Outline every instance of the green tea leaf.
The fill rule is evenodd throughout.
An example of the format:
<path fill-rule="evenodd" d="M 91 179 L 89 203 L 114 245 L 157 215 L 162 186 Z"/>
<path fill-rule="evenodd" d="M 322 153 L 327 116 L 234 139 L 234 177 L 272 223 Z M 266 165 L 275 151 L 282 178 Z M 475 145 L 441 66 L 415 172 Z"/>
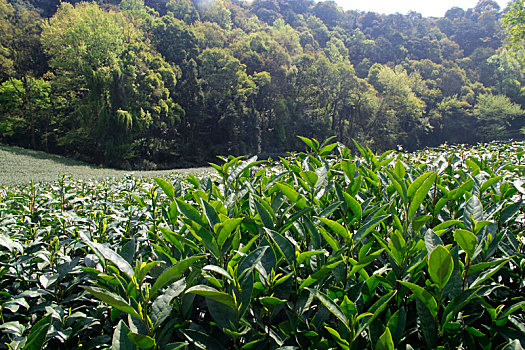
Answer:
<path fill-rule="evenodd" d="M 324 228 L 320 227 L 319 226 L 319 231 L 325 240 L 335 253 L 336 252 L 340 250 L 338 249 L 340 249 L 338 244 L 334 237 L 327 232 Z"/>
<path fill-rule="evenodd" d="M 170 304 L 175 297 L 179 296 L 183 292 L 186 287 L 186 282 L 185 278 L 183 278 L 173 283 L 161 294 L 156 298 L 152 304 L 151 309 L 151 319 L 154 325 L 155 326 L 163 322 L 170 314 L 172 308 Z"/>
<path fill-rule="evenodd" d="M 315 217 L 329 227 L 332 232 L 336 233 L 343 238 L 348 242 L 352 239 L 346 228 L 337 222 L 329 219 L 319 217 Z"/>
<path fill-rule="evenodd" d="M 472 257 L 476 248 L 477 244 L 477 240 L 475 234 L 469 231 L 461 229 L 457 229 L 454 233 L 454 239 L 458 244 L 465 252 L 470 257 Z"/>
<path fill-rule="evenodd" d="M 217 225 L 221 222 L 218 215 L 213 206 L 208 203 L 205 199 L 201 198 L 201 204 L 204 210 L 204 213 L 209 223 L 210 227 L 214 228 Z"/>
<path fill-rule="evenodd" d="M 505 265 L 508 261 L 509 260 L 504 260 L 498 265 L 486 271 L 485 271 L 479 276 L 470 284 L 470 288 L 474 288 L 481 285 L 481 284 L 489 279 Z"/>
<path fill-rule="evenodd" d="M 374 218 L 368 221 L 368 220 L 360 227 L 354 237 L 354 241 L 358 242 L 360 241 L 365 237 L 377 226 L 390 216 L 390 214 L 386 215 L 381 215 Z"/>
<path fill-rule="evenodd" d="M 341 321 L 346 328 L 350 330 L 350 326 L 349 322 L 347 318 L 343 312 L 337 304 L 325 294 L 317 290 L 306 288 L 309 292 L 313 294 L 329 311 Z"/>
<path fill-rule="evenodd" d="M 237 167 L 233 169 L 228 177 L 228 183 L 233 183 L 239 176 L 242 172 L 250 168 L 259 164 L 264 163 L 262 162 L 257 162 L 257 156 L 254 156 L 249 159 L 245 161 L 240 163 Z"/>
<path fill-rule="evenodd" d="M 242 223 L 243 219 L 244 218 L 230 218 L 217 225 L 216 230 L 217 238 L 217 242 L 222 248 L 222 246 L 226 241 L 234 230 Z"/>
<path fill-rule="evenodd" d="M 51 316 L 49 315 L 39 321 L 32 327 L 30 332 L 27 338 L 27 340 L 22 350 L 40 350 L 43 348 L 51 322 Z"/>
<path fill-rule="evenodd" d="M 139 334 L 131 332 L 127 335 L 133 343 L 139 348 L 142 349 L 150 349 L 156 347 L 156 343 L 154 339 L 146 335 Z"/>
<path fill-rule="evenodd" d="M 390 301 L 395 295 L 397 291 L 391 291 L 384 295 L 371 306 L 366 313 L 362 313 L 359 318 L 359 325 L 358 329 L 355 333 L 355 339 L 360 336 L 361 333 L 385 310 L 388 305 Z"/>
<path fill-rule="evenodd" d="M 418 181 L 422 176 L 426 180 L 419 186 L 417 188 L 411 200 L 408 212 L 408 220 L 412 220 L 420 206 L 428 194 L 430 189 L 434 183 L 437 175 L 438 174 L 434 172 L 429 175 L 424 174 L 414 181 L 409 188 L 408 192 L 410 193 L 410 190 L 416 181 Z"/>
<path fill-rule="evenodd" d="M 375 349 L 378 350 L 394 350 L 394 344 L 391 333 L 388 327 L 387 327 L 377 342 L 376 345 Z"/>
<path fill-rule="evenodd" d="M 136 348 L 135 344 L 131 340 L 127 335 L 131 332 L 123 320 L 120 320 L 117 326 L 114 331 L 112 339 L 112 343 L 111 350 L 135 350 Z"/>
<path fill-rule="evenodd" d="M 293 265 L 295 262 L 295 247 L 287 238 L 276 232 L 268 229 L 265 230 L 272 240 L 277 246 L 279 250 L 286 260 L 287 260 L 288 264 Z"/>
<path fill-rule="evenodd" d="M 315 251 L 308 251 L 300 253 L 297 257 L 297 265 L 299 265 L 303 263 L 306 259 L 308 259 L 313 256 L 327 253 L 327 251 L 321 250 L 317 250 Z"/>
<path fill-rule="evenodd" d="M 399 344 L 403 336 L 405 330 L 406 322 L 406 312 L 405 307 L 401 307 L 388 319 L 387 326 L 391 333 L 393 341 L 395 345 Z"/>
<path fill-rule="evenodd" d="M 483 220 L 483 207 L 481 202 L 478 197 L 472 196 L 467 202 L 465 206 L 464 213 L 464 223 L 466 228 L 471 230 L 475 229 L 472 227 L 471 218 L 476 222 Z"/>
<path fill-rule="evenodd" d="M 342 338 L 340 334 L 334 329 L 330 327 L 326 326 L 325 327 L 325 328 L 335 340 L 340 349 L 345 350 L 350 350 L 350 345 L 348 341 Z"/>
<path fill-rule="evenodd" d="M 276 187 L 294 204 L 300 209 L 303 209 L 307 207 L 307 202 L 305 198 L 292 188 L 289 186 L 283 183 L 276 183 Z"/>
<path fill-rule="evenodd" d="M 317 174 L 313 171 L 302 171 L 301 170 L 300 175 L 308 184 L 311 188 L 314 188 L 319 178 Z"/>
<path fill-rule="evenodd" d="M 362 210 L 361 206 L 357 200 L 352 196 L 349 194 L 343 191 L 343 195 L 345 202 L 350 208 L 355 217 L 357 217 L 360 222 L 362 218 Z"/>
<path fill-rule="evenodd" d="M 429 273 L 431 278 L 438 286 L 438 288 L 443 289 L 452 274 L 454 265 L 452 257 L 449 251 L 442 245 L 438 245 L 430 254 L 428 257 L 428 265 Z"/>
<path fill-rule="evenodd" d="M 339 144 L 337 143 L 332 143 L 334 144 L 330 144 L 323 147 L 319 150 L 319 154 L 322 158 L 323 157 L 331 153 Z"/>
<path fill-rule="evenodd" d="M 280 299 L 275 297 L 260 297 L 259 300 L 264 306 L 275 306 L 283 304 L 287 302 L 287 300 Z"/>
<path fill-rule="evenodd" d="M 173 185 L 163 179 L 156 177 L 152 178 L 163 191 L 170 200 L 173 200 L 175 195 L 175 190 L 173 186 Z"/>
<path fill-rule="evenodd" d="M 204 285 L 196 285 L 186 290 L 186 294 L 191 293 L 203 296 L 214 300 L 220 303 L 224 304 L 228 306 L 234 310 L 237 310 L 237 306 L 233 298 L 230 294 L 219 291 L 211 287 Z"/>
<path fill-rule="evenodd" d="M 318 145 L 315 144 L 314 141 L 308 138 L 300 136 L 297 136 L 300 140 L 304 142 L 306 145 L 312 149 L 312 151 L 317 152 L 318 148 Z"/>
<path fill-rule="evenodd" d="M 444 245 L 441 239 L 432 229 L 428 229 L 425 235 L 425 244 L 427 251 L 427 255 L 429 256 L 432 251 L 439 245 Z"/>
<path fill-rule="evenodd" d="M 437 316 L 437 307 L 438 307 L 436 299 L 427 291 L 423 288 L 415 284 L 409 282 L 397 281 L 401 284 L 411 290 L 414 294 L 425 306 L 434 318 L 438 317 Z"/>
<path fill-rule="evenodd" d="M 142 319 L 142 316 L 131 306 L 130 306 L 128 302 L 118 295 L 109 292 L 103 289 L 95 287 L 82 286 L 82 288 L 86 290 L 100 300 L 120 311 L 127 313 L 134 317 L 138 319 Z"/>
<path fill-rule="evenodd" d="M 307 278 L 303 280 L 299 287 L 299 289 L 303 289 L 309 286 L 325 276 L 331 271 L 337 267 L 342 261 L 343 260 L 341 260 L 331 264 L 324 265 L 317 271 L 312 274 Z"/>
<path fill-rule="evenodd" d="M 149 294 L 153 297 L 155 297 L 157 292 L 171 281 L 178 279 L 184 274 L 186 270 L 190 267 L 196 262 L 205 257 L 206 256 L 195 256 L 182 260 L 173 266 L 165 270 L 157 279 L 153 285 Z"/>
<path fill-rule="evenodd" d="M 179 211 L 183 214 L 189 219 L 195 222 L 201 226 L 205 226 L 200 213 L 191 205 L 182 200 L 176 197 L 176 201 Z"/>
<path fill-rule="evenodd" d="M 274 228 L 274 224 L 272 218 L 270 214 L 263 205 L 259 202 L 259 198 L 255 198 L 255 205 L 257 212 L 259 215 L 263 224 L 266 228 L 272 229 Z"/>
<path fill-rule="evenodd" d="M 127 275 L 130 279 L 134 275 L 134 271 L 129 263 L 125 259 L 115 252 L 109 248 L 101 244 L 94 242 L 90 241 L 84 234 L 79 234 L 85 244 L 89 246 L 93 251 L 101 255 L 105 259 L 111 262 L 122 272 Z"/>

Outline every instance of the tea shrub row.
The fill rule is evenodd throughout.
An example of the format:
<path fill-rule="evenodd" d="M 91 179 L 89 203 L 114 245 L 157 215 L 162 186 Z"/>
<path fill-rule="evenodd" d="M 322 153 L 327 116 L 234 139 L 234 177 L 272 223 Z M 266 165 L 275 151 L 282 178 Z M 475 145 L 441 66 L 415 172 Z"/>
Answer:
<path fill-rule="evenodd" d="M 391 151 L 378 155 L 358 145 L 358 156 L 340 144 L 302 138 L 310 150 L 275 162 L 229 157 L 215 167 L 218 173 L 200 176 L 94 181 L 80 181 L 64 175 L 55 183 L 37 183 L 0 189 L 0 348 L 11 349 L 356 349 L 411 349 L 440 348 L 521 349 L 525 344 L 525 244 L 523 207 L 524 184 L 523 143 L 480 145 L 475 148 L 447 146 L 410 154 Z"/>

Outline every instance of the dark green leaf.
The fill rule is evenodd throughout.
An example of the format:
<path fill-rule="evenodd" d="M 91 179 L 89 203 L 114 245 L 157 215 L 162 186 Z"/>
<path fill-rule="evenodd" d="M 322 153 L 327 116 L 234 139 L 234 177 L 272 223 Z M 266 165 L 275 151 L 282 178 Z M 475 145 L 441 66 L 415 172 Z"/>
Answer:
<path fill-rule="evenodd" d="M 39 321 L 32 327 L 30 332 L 27 338 L 26 344 L 24 345 L 23 350 L 41 350 L 45 342 L 49 328 L 51 324 L 51 316 L 48 315 Z"/>
<path fill-rule="evenodd" d="M 125 324 L 123 320 L 120 320 L 117 326 L 114 331 L 112 340 L 112 344 L 111 349 L 114 350 L 135 350 L 136 348 L 135 344 L 131 340 L 128 336 L 130 331 L 126 324 Z"/>
<path fill-rule="evenodd" d="M 389 215 L 380 215 L 368 221 L 368 220 L 361 226 L 357 232 L 354 237 L 354 241 L 358 242 L 362 240 L 370 232 L 377 226 L 382 222 L 389 217 L 391 216 Z"/>
<path fill-rule="evenodd" d="M 437 317 L 437 307 L 438 307 L 436 299 L 427 291 L 423 288 L 415 284 L 409 282 L 397 281 L 401 284 L 411 290 L 414 294 L 425 306 L 433 317 Z"/>
<path fill-rule="evenodd" d="M 115 294 L 109 292 L 101 288 L 93 287 L 81 286 L 86 290 L 100 300 L 113 307 L 130 315 L 139 319 L 142 319 L 141 315 L 121 297 Z"/>
<path fill-rule="evenodd" d="M 173 299 L 180 295 L 186 287 L 186 282 L 185 278 L 183 278 L 173 283 L 161 294 L 155 299 L 151 307 L 151 319 L 154 325 L 157 325 L 163 322 L 170 314 L 172 308 L 170 305 Z"/>
<path fill-rule="evenodd" d="M 311 293 L 335 316 L 342 322 L 344 326 L 350 329 L 350 325 L 348 319 L 338 305 L 331 299 L 323 293 L 317 290 L 306 288 Z"/>

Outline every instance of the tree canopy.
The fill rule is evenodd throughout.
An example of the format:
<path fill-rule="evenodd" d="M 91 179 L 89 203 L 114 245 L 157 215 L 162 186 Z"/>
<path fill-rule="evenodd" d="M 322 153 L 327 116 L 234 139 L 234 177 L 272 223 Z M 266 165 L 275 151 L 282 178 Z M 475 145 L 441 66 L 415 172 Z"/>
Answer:
<path fill-rule="evenodd" d="M 96 163 L 131 168 L 170 167 L 212 161 L 216 155 L 274 154 L 303 148 L 295 135 L 319 138 L 334 136 L 349 146 L 352 138 L 378 151 L 400 145 L 411 150 L 447 142 L 469 143 L 520 136 L 524 124 L 525 82 L 523 72 L 524 0 L 513 1 L 504 11 L 493 0 L 482 0 L 472 9 L 451 8 L 443 18 L 425 18 L 417 13 L 384 15 L 369 12 L 343 11 L 333 1 L 279 0 L 232 1 L 170 0 L 143 1 L 139 0 L 76 2 L 0 0 L 0 98 L 2 102 L 0 120 L 0 141 L 68 155 Z M 509 37 L 509 48 L 501 41 L 506 33 Z"/>

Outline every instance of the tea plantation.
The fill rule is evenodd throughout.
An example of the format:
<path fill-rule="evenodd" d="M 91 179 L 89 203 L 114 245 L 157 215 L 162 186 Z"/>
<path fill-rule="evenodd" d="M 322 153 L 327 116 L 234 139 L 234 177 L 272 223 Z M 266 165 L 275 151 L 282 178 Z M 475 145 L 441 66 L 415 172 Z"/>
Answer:
<path fill-rule="evenodd" d="M 523 205 L 525 169 L 523 143 L 481 145 L 477 147 L 449 146 L 408 154 L 391 151 L 378 155 L 358 145 L 358 155 L 338 144 L 303 138 L 310 151 L 275 161 L 264 162 L 231 157 L 214 166 L 218 174 L 111 180 L 78 180 L 64 175 L 55 183 L 37 183 L 0 188 L 0 349 L 468 349 L 520 349 L 525 346 L 525 242 Z"/>

